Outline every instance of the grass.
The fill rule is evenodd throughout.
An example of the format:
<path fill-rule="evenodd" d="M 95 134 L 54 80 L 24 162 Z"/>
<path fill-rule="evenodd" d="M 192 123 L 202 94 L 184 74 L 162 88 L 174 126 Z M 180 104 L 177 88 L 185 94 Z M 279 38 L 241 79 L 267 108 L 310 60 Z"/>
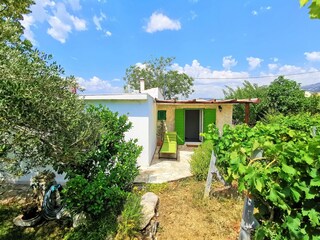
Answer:
<path fill-rule="evenodd" d="M 142 194 L 148 191 L 156 192 L 160 199 L 157 221 L 159 222 L 158 239 L 173 239 L 177 240 L 200 239 L 237 239 L 239 230 L 243 203 L 242 199 L 229 197 L 214 197 L 210 199 L 203 199 L 204 181 L 198 181 L 194 178 L 190 178 L 179 181 L 160 184 L 145 184 L 138 192 Z M 20 214 L 20 210 L 23 203 L 8 202 L 4 204 L 0 200 L 0 240 L 22 239 L 31 240 L 50 239 L 93 240 L 106 239 L 107 236 L 116 236 L 117 231 L 130 231 L 131 235 L 136 233 L 136 228 L 132 224 L 131 219 L 136 218 L 134 209 L 137 207 L 137 200 L 128 205 L 126 211 L 122 217 L 123 225 L 119 227 L 120 218 L 116 214 L 108 213 L 101 217 L 96 219 L 92 219 L 87 225 L 74 229 L 71 226 L 71 221 L 53 221 L 45 222 L 41 225 L 34 228 L 22 228 L 14 226 L 12 221 L 16 216 Z M 212 187 L 216 187 L 214 183 Z"/>
<path fill-rule="evenodd" d="M 236 239 L 238 236 L 238 232 L 240 227 L 240 223 L 243 204 L 242 200 L 238 198 L 219 198 L 203 199 L 204 185 L 206 183 L 197 181 L 193 178 L 189 178 L 181 181 L 168 183 L 168 189 L 164 192 L 159 194 L 160 199 L 159 210 L 159 216 L 158 221 L 160 222 L 159 239 L 217 239 Z"/>
<path fill-rule="evenodd" d="M 24 228 L 18 227 L 13 224 L 13 219 L 21 213 L 21 205 L 13 204 L 0 204 L 0 240 L 13 240 L 20 239 L 31 240 L 54 239 L 63 239 L 63 237 L 70 229 L 70 222 L 62 221 L 56 222 L 52 222 L 54 221 L 43 223 L 42 225 L 35 227 Z"/>

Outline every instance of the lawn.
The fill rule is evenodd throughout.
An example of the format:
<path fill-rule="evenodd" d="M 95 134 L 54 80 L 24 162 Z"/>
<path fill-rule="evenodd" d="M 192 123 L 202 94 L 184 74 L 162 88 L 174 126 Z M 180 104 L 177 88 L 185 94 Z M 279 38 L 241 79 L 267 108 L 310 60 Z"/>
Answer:
<path fill-rule="evenodd" d="M 159 196 L 160 200 L 158 208 L 158 215 L 157 220 L 159 223 L 157 238 L 160 240 L 173 239 L 177 240 L 182 239 L 237 239 L 240 224 L 243 201 L 239 198 L 227 198 L 223 197 L 204 200 L 203 198 L 204 182 L 197 181 L 193 178 L 189 178 L 184 180 L 168 183 L 147 185 L 143 187 L 143 192 L 148 191 L 153 191 Z M 2 192 L 0 199 L 0 239 L 36 239 L 88 239 L 92 240 L 105 239 L 107 233 L 114 235 L 116 231 L 116 216 L 107 216 L 106 218 L 92 221 L 90 225 L 86 227 L 77 229 L 73 229 L 69 220 L 45 222 L 34 228 L 22 228 L 14 226 L 12 222 L 13 218 L 18 215 L 23 204 L 23 199 L 19 198 L 6 198 L 7 195 Z"/>

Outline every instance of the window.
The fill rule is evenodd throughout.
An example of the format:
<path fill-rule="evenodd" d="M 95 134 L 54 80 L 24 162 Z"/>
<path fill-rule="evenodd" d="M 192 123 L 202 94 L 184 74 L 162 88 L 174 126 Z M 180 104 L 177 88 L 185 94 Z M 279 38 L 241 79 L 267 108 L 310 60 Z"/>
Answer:
<path fill-rule="evenodd" d="M 166 110 L 159 110 L 158 113 L 158 120 L 166 120 Z"/>

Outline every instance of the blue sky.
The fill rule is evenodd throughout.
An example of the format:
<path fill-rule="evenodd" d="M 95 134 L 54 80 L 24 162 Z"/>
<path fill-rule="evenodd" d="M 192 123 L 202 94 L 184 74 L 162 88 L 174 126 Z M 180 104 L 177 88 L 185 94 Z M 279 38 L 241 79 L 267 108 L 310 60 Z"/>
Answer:
<path fill-rule="evenodd" d="M 33 42 L 36 47 L 44 52 L 53 54 L 55 60 L 64 67 L 67 75 L 74 75 L 85 89 L 85 94 L 118 93 L 123 91 L 125 71 L 128 66 L 141 63 L 154 57 L 176 57 L 172 68 L 195 78 L 194 87 L 195 92 L 190 98 L 202 97 L 223 98 L 222 89 L 227 85 L 233 87 L 240 86 L 244 79 L 262 85 L 269 83 L 279 75 L 286 75 L 304 85 L 320 82 L 320 20 L 310 20 L 307 8 L 299 8 L 299 0 L 250 0 L 246 1 L 186 0 L 177 0 L 171 1 L 157 0 L 37 0 L 31 9 L 32 13 L 24 17 L 22 23 L 25 28 L 24 36 Z"/>

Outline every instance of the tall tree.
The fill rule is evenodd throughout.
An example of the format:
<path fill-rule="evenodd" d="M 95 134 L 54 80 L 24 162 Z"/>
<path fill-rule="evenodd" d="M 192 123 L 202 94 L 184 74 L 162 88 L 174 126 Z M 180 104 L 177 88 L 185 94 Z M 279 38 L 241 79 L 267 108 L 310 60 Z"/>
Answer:
<path fill-rule="evenodd" d="M 34 49 L 29 41 L 20 39 L 24 29 L 19 22 L 28 11 L 32 1 L 13 0 L 1 1 L 0 8 L 0 123 L 0 170 L 9 171 L 18 175 L 25 173 L 34 167 L 52 165 L 56 171 L 62 172 L 66 162 L 81 161 L 83 151 L 89 151 L 92 147 L 92 142 L 98 137 L 98 125 L 95 119 L 84 111 L 85 105 L 77 96 L 69 91 L 69 87 L 75 87 L 76 83 L 74 77 L 62 77 L 63 69 L 52 60 L 51 56 Z"/>
<path fill-rule="evenodd" d="M 126 90 L 130 85 L 130 88 L 139 89 L 140 78 L 145 78 L 145 86 L 147 89 L 150 88 L 158 87 L 161 89 L 165 99 L 169 99 L 180 96 L 187 97 L 193 92 L 192 88 L 194 79 L 186 74 L 170 69 L 171 65 L 173 64 L 174 58 L 167 58 L 161 57 L 146 61 L 141 66 L 133 65 L 126 69 L 126 75 L 124 79 L 126 83 L 125 88 Z"/>
<path fill-rule="evenodd" d="M 280 76 L 271 83 L 268 89 L 267 96 L 268 102 L 268 106 L 274 110 L 281 113 L 286 114 L 295 114 L 304 109 L 306 102 L 306 98 L 304 95 L 304 91 L 300 89 L 300 84 L 292 80 L 286 79 L 282 76 Z"/>
<path fill-rule="evenodd" d="M 311 3 L 308 8 L 309 8 L 309 15 L 311 19 L 320 19 L 320 1 L 318 0 L 300 0 L 300 6 L 303 7 L 307 5 L 309 3 Z"/>
<path fill-rule="evenodd" d="M 250 116 L 249 120 L 251 125 L 255 124 L 257 121 L 262 119 L 267 110 L 266 93 L 267 95 L 267 86 L 258 86 L 257 84 L 253 84 L 248 81 L 244 81 L 243 85 L 238 87 L 234 89 L 227 86 L 225 91 L 224 89 L 223 91 L 225 99 L 241 99 L 254 98 L 258 98 L 262 101 L 258 104 L 252 104 L 250 108 Z M 237 123 L 243 123 L 245 116 L 245 110 L 243 104 L 239 104 L 234 106 L 233 115 L 233 120 Z"/>

